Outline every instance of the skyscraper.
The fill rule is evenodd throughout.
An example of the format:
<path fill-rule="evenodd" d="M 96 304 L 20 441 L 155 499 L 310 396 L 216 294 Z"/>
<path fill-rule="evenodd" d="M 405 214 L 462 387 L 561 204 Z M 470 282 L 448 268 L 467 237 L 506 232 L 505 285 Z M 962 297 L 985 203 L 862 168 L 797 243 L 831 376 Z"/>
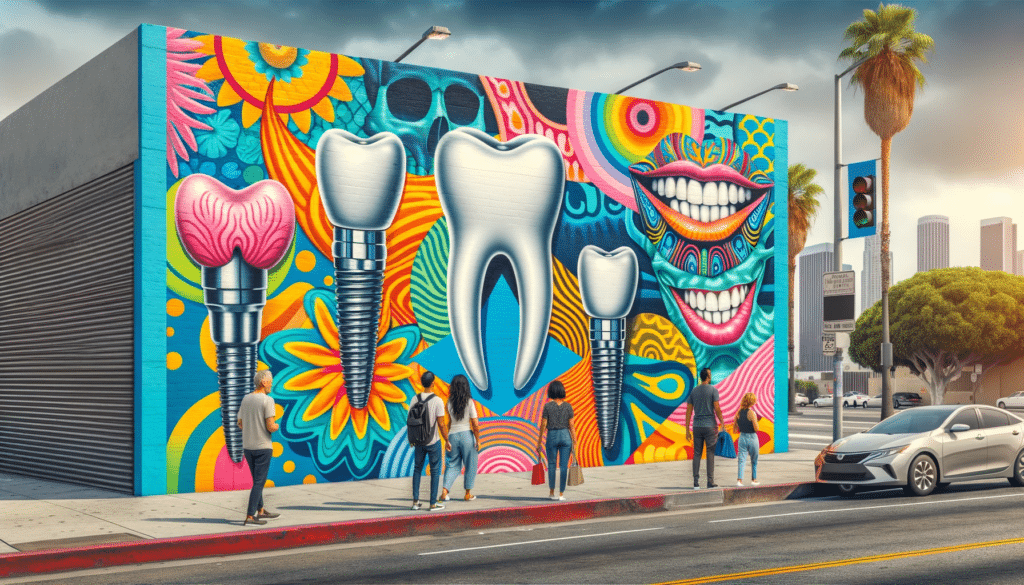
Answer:
<path fill-rule="evenodd" d="M 862 313 L 881 299 L 882 276 L 881 271 L 881 239 L 879 235 L 864 238 L 865 244 L 863 256 L 863 265 L 861 279 L 861 299 L 860 312 Z M 889 256 L 890 278 L 890 286 L 895 282 L 892 273 L 893 254 L 890 250 Z"/>
<path fill-rule="evenodd" d="M 921 272 L 939 268 L 949 268 L 949 217 L 940 215 L 929 215 L 919 218 L 918 224 L 917 251 L 917 272 Z"/>
<path fill-rule="evenodd" d="M 1024 276 L 1024 250 L 1021 250 L 1016 253 L 1016 269 L 1015 274 L 1019 276 Z"/>
<path fill-rule="evenodd" d="M 830 371 L 832 367 L 832 357 L 823 355 L 821 342 L 823 319 L 823 276 L 825 272 L 832 272 L 834 265 L 833 243 L 823 243 L 807 247 L 798 255 L 799 275 L 799 357 L 798 362 L 802 371 Z"/>
<path fill-rule="evenodd" d="M 997 217 L 982 220 L 980 230 L 980 267 L 985 270 L 1000 270 L 1010 273 L 1015 273 L 1017 252 L 1016 241 L 1016 226 L 1009 217 Z"/>

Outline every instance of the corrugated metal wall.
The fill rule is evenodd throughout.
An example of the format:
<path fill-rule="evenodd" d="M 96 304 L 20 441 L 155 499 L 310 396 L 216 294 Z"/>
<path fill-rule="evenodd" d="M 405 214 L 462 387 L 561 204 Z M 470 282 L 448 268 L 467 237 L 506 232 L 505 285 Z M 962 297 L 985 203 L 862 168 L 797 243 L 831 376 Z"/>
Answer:
<path fill-rule="evenodd" d="M 75 189 L 0 221 L 0 470 L 132 493 L 133 487 L 133 231 L 134 183 L 133 165 L 128 165 Z"/>

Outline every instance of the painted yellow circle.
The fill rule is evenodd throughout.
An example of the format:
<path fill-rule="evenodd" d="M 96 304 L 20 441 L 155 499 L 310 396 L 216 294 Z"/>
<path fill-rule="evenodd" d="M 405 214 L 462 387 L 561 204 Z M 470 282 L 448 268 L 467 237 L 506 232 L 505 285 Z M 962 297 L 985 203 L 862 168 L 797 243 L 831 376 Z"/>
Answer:
<path fill-rule="evenodd" d="M 275 403 L 275 420 L 276 420 L 280 419 L 283 415 L 283 406 L 279 404 Z"/>
<path fill-rule="evenodd" d="M 168 315 L 175 317 L 181 316 L 183 313 L 185 308 L 183 302 L 179 299 L 174 298 L 167 301 L 166 308 Z"/>
<path fill-rule="evenodd" d="M 296 61 L 298 54 L 297 48 L 265 43 L 259 43 L 258 46 L 260 54 L 267 63 L 273 67 L 279 69 L 289 68 Z"/>
<path fill-rule="evenodd" d="M 287 461 L 283 464 L 283 468 L 284 472 L 288 473 L 292 473 L 294 471 L 295 467 L 295 463 L 292 461 Z"/>
<path fill-rule="evenodd" d="M 176 370 L 181 367 L 183 361 L 182 357 L 179 353 L 175 352 L 169 352 L 167 355 L 167 365 L 168 369 L 172 370 Z"/>
<path fill-rule="evenodd" d="M 278 442 L 272 442 L 272 457 L 279 457 L 283 452 L 283 445 Z"/>
<path fill-rule="evenodd" d="M 333 286 L 334 282 L 334 278 L 331 276 L 326 276 L 324 279 L 324 284 L 327 286 Z"/>
<path fill-rule="evenodd" d="M 317 483 L 316 477 L 312 475 L 308 475 L 304 477 L 303 482 L 305 484 L 313 484 Z"/>
<path fill-rule="evenodd" d="M 172 327 L 167 327 L 166 333 L 167 337 L 173 337 L 174 333 L 174 328 Z"/>
<path fill-rule="evenodd" d="M 316 266 L 316 256 L 311 252 L 307 250 L 302 250 L 295 256 L 295 265 L 297 269 L 303 272 L 309 272 Z"/>
<path fill-rule="evenodd" d="M 269 480 L 268 478 L 265 483 L 265 487 L 269 487 L 270 488 L 275 487 L 275 484 L 273 480 Z"/>

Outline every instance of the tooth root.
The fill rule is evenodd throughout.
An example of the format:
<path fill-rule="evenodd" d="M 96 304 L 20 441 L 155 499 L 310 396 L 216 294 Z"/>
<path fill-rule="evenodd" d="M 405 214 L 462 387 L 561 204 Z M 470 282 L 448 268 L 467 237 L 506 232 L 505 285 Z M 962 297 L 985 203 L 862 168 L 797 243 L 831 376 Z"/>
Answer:
<path fill-rule="evenodd" d="M 665 181 L 664 190 L 664 197 L 669 198 L 675 198 L 676 192 L 676 183 L 675 178 L 669 177 L 664 180 Z"/>
<path fill-rule="evenodd" d="M 730 298 L 731 296 L 731 307 L 738 307 L 740 303 L 740 292 L 738 287 L 734 287 L 731 291 Z"/>
<path fill-rule="evenodd" d="M 709 217 L 710 221 L 717 221 L 720 217 L 720 208 L 717 206 L 711 206 L 710 208 Z"/>
<path fill-rule="evenodd" d="M 702 203 L 703 199 L 703 193 L 701 185 L 698 181 L 690 179 L 686 181 L 687 187 L 687 200 L 691 205 L 696 204 L 698 205 Z M 680 182 L 685 179 L 680 178 Z"/>
<path fill-rule="evenodd" d="M 503 143 L 477 129 L 459 128 L 442 136 L 435 152 L 435 180 L 442 209 L 447 220 L 450 239 L 450 253 L 448 269 L 448 309 L 453 340 L 463 366 L 473 383 L 481 390 L 490 388 L 481 335 L 480 311 L 484 277 L 489 261 L 499 254 L 506 255 L 512 266 L 520 294 L 520 320 L 519 343 L 513 379 L 516 391 L 525 387 L 538 367 L 547 339 L 552 304 L 552 238 L 563 200 L 564 178 L 564 161 L 559 148 L 552 140 L 536 135 L 523 135 Z"/>
<path fill-rule="evenodd" d="M 718 296 L 718 302 L 720 310 L 725 311 L 731 309 L 732 306 L 731 301 L 731 294 L 727 291 L 722 291 Z"/>
<path fill-rule="evenodd" d="M 729 198 L 728 185 L 724 182 L 719 182 L 718 185 L 718 198 L 717 203 L 720 205 L 729 205 Z"/>
<path fill-rule="evenodd" d="M 707 224 L 710 220 L 710 207 L 705 205 L 700 205 L 700 221 Z"/>
<path fill-rule="evenodd" d="M 706 310 L 714 312 L 719 310 L 719 298 L 718 293 L 710 292 L 706 294 L 705 305 Z"/>
<path fill-rule="evenodd" d="M 702 203 L 705 205 L 717 205 L 718 201 L 718 193 L 717 184 L 714 182 L 708 182 L 703 187 L 703 199 Z"/>

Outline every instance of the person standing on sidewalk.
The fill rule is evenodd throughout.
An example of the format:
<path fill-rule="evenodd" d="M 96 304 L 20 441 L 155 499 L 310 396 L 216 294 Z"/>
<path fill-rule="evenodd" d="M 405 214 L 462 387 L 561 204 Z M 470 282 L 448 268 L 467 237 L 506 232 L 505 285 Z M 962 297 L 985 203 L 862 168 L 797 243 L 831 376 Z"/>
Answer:
<path fill-rule="evenodd" d="M 744 468 L 748 455 L 751 461 L 752 473 L 752 485 L 759 485 L 757 478 L 757 465 L 759 450 L 758 427 L 757 416 L 752 409 L 757 399 L 755 393 L 747 393 L 741 399 L 740 408 L 733 423 L 733 430 L 740 434 L 738 442 L 738 474 L 737 486 L 743 486 Z"/>
<path fill-rule="evenodd" d="M 447 406 L 447 415 L 450 422 L 448 436 L 450 448 L 447 454 L 446 469 L 444 477 L 444 485 L 441 497 L 442 501 L 449 500 L 449 492 L 463 467 L 465 468 L 464 483 L 465 492 L 464 500 L 469 501 L 477 499 L 471 492 L 474 486 L 477 469 L 478 453 L 480 449 L 480 433 L 476 408 L 471 396 L 470 386 L 467 378 L 461 374 L 454 377 L 450 385 Z"/>
<path fill-rule="evenodd" d="M 711 369 L 705 368 L 700 371 L 700 384 L 692 389 L 687 399 L 686 420 L 686 438 L 693 443 L 693 454 L 692 465 L 694 480 L 694 489 L 699 489 L 700 462 L 706 446 L 707 488 L 718 487 L 714 480 L 714 462 L 719 420 L 724 425 L 724 417 L 720 408 L 718 391 L 711 383 Z M 692 415 L 694 414 L 692 432 L 690 425 Z"/>
<path fill-rule="evenodd" d="M 268 395 L 271 390 L 273 379 L 270 370 L 260 370 L 254 376 L 255 390 L 243 398 L 239 408 L 237 423 L 243 434 L 244 455 L 251 473 L 253 482 L 248 501 L 247 514 L 243 524 L 266 524 L 265 518 L 277 518 L 280 514 L 268 512 L 264 507 L 263 489 L 266 482 L 273 450 L 271 434 L 278 430 L 279 426 L 275 421 L 276 416 L 274 400 Z"/>
<path fill-rule="evenodd" d="M 550 383 L 548 389 L 549 402 L 543 408 L 537 447 L 538 458 L 543 455 L 541 443 L 547 430 L 546 454 L 548 465 L 548 480 L 550 492 L 549 497 L 553 500 L 565 500 L 564 493 L 567 481 L 569 458 L 571 452 L 575 457 L 576 435 L 574 425 L 574 413 L 572 405 L 565 401 L 566 394 L 564 385 L 557 380 Z M 555 495 L 555 477 L 556 455 L 560 470 L 560 491 L 558 496 Z"/>
<path fill-rule="evenodd" d="M 437 501 L 442 469 L 442 447 L 439 437 L 438 430 L 446 445 L 447 450 L 451 449 L 442 400 L 432 392 L 435 375 L 427 370 L 421 377 L 421 384 L 424 390 L 416 395 L 410 408 L 410 423 L 413 416 L 413 410 L 420 406 L 425 407 L 426 425 L 428 429 L 426 440 L 414 442 L 414 468 L 412 480 L 413 511 L 423 508 L 418 498 L 425 459 L 429 458 L 431 482 L 430 493 L 430 511 L 444 510 L 445 506 Z M 410 441 L 412 436 L 410 426 Z"/>

